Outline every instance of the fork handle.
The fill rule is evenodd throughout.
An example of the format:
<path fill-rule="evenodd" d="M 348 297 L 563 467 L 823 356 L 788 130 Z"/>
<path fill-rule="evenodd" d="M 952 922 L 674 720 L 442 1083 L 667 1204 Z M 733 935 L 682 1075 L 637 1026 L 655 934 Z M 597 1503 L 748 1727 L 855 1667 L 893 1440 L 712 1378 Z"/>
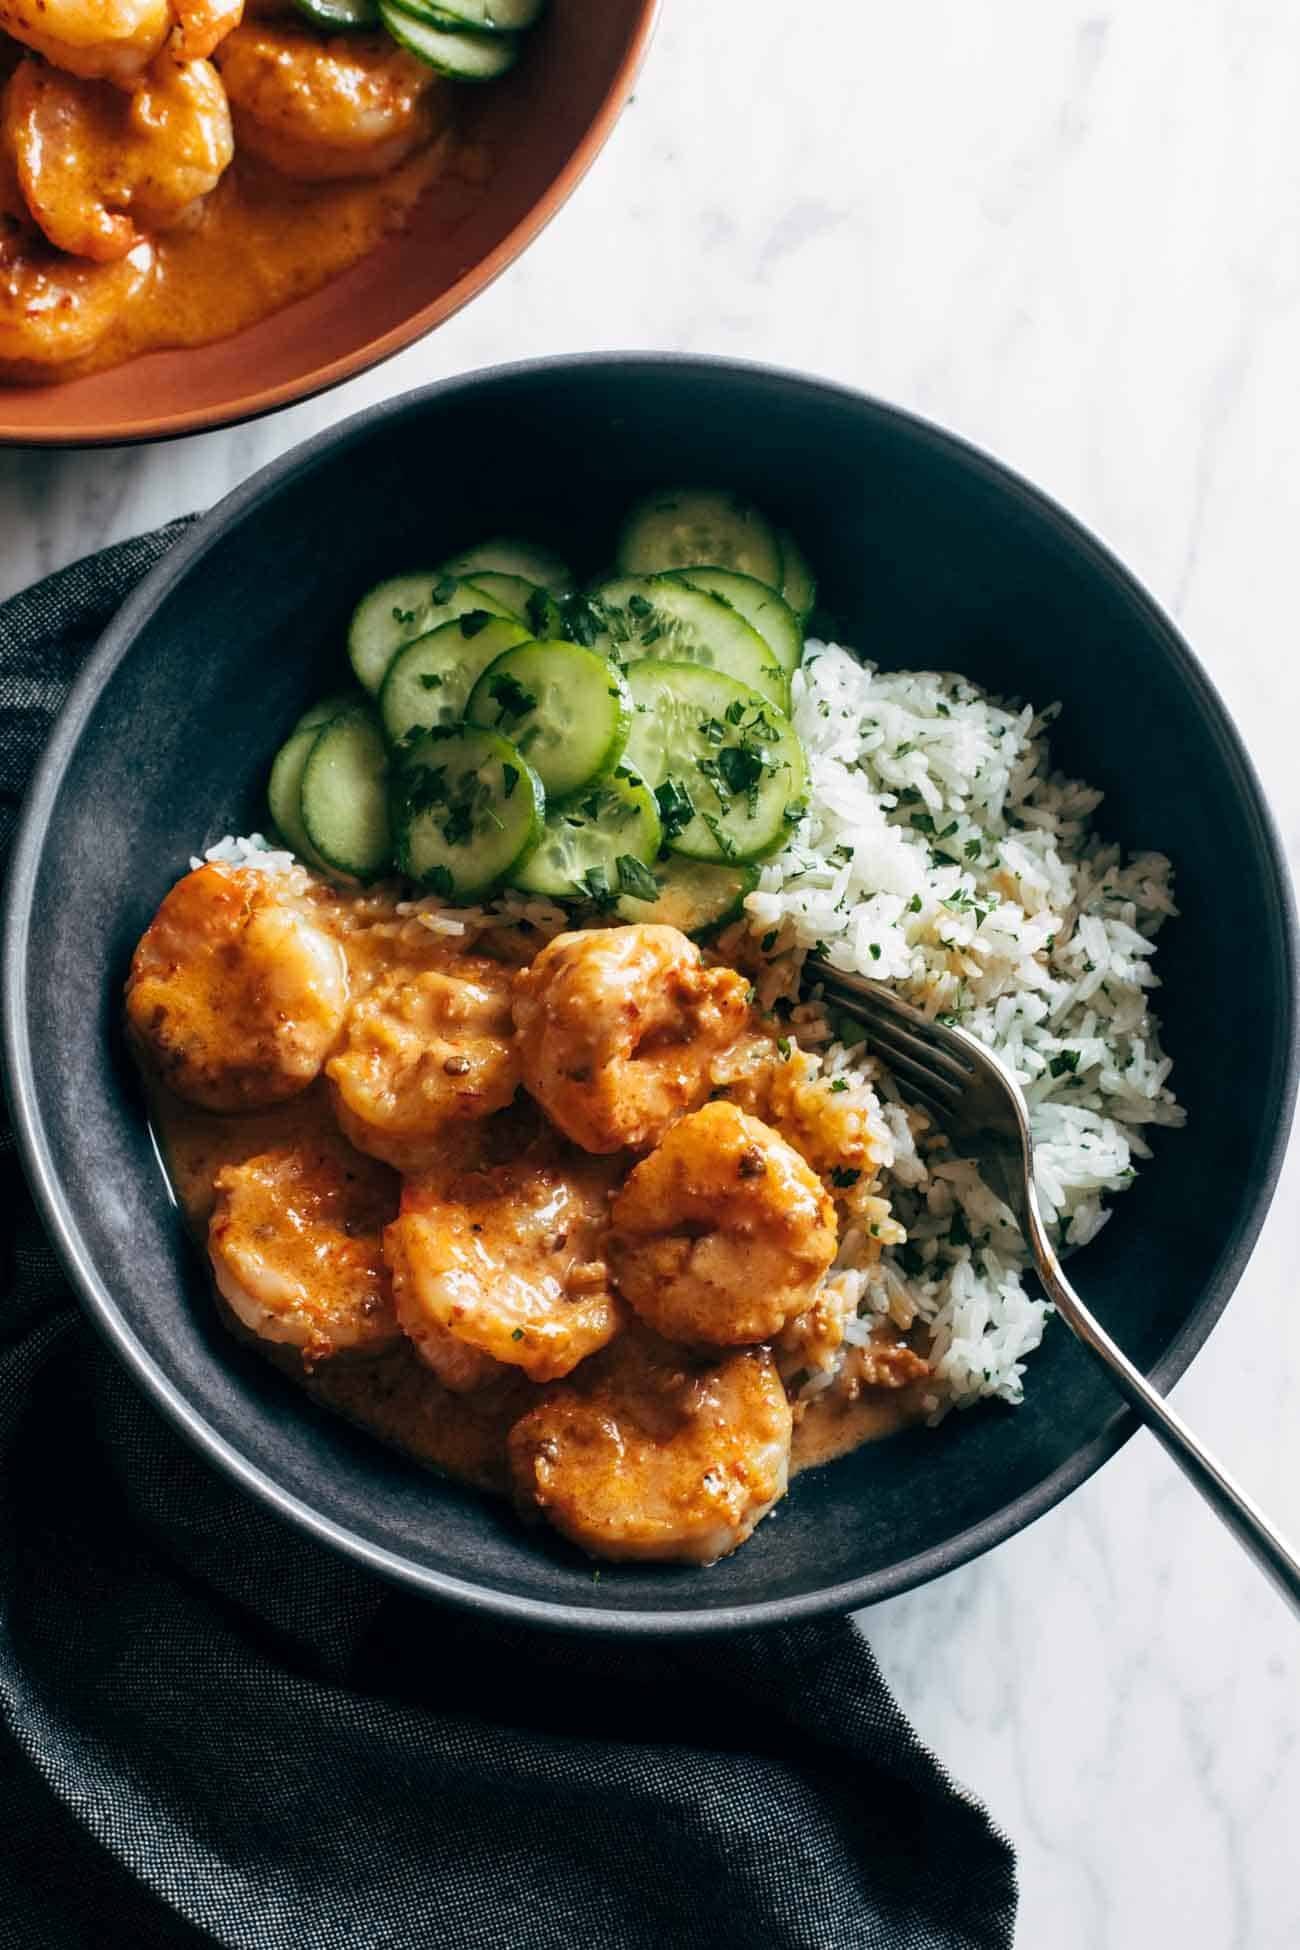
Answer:
<path fill-rule="evenodd" d="M 1030 1217 L 1041 1277 L 1050 1299 L 1075 1335 L 1108 1370 L 1120 1392 L 1235 1536 L 1296 1610 L 1300 1613 L 1300 1561 L 1262 1512 L 1106 1333 L 1069 1283 L 1043 1226 L 1033 1199 Z"/>

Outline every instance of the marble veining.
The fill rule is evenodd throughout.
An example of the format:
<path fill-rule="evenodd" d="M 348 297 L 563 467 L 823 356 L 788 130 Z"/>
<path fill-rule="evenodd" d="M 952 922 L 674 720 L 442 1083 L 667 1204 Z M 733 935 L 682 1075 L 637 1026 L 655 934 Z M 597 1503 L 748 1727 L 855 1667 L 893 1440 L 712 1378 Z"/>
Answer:
<path fill-rule="evenodd" d="M 525 260 L 437 336 L 348 387 L 257 425 L 148 450 L 78 455 L 0 454 L 0 595 L 101 544 L 215 500 L 270 457 L 361 406 L 439 375 L 512 357 L 614 346 L 721 352 L 770 360 L 846 380 L 945 422 L 1040 482 L 1103 536 L 1174 613 L 1223 690 L 1258 762 L 1294 861 L 1300 854 L 1300 686 L 1294 565 L 1300 526 L 1300 12 L 1287 0 L 1148 0 L 1128 8 L 1057 0 L 926 0 L 907 8 L 791 9 L 785 0 L 671 0 L 650 63 L 601 163 Z M 984 1797 L 1021 1852 L 1024 1950 L 1292 1950 L 1300 1941 L 1300 1635 L 1293 1620 L 1147 1437 L 1140 1437 L 1067 1504 L 983 1561 L 877 1609 L 863 1622 L 905 1707 L 954 1772 Z M 1256 1256 L 1226 1317 L 1177 1393 L 1178 1404 L 1294 1534 L 1300 1533 L 1300 1311 L 1296 1303 L 1300 1166 L 1293 1156 Z"/>

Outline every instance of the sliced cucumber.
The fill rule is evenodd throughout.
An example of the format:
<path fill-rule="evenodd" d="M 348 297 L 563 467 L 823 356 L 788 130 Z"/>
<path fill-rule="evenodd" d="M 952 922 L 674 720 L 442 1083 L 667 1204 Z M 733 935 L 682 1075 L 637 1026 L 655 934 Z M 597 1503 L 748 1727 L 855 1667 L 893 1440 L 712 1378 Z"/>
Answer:
<path fill-rule="evenodd" d="M 528 603 L 539 587 L 523 578 L 496 571 L 476 571 L 464 578 L 500 604 L 519 620 L 523 622 Z"/>
<path fill-rule="evenodd" d="M 481 571 L 499 572 L 548 588 L 556 595 L 574 588 L 574 579 L 568 565 L 554 552 L 540 545 L 507 537 L 496 537 L 461 552 L 442 565 L 443 572 L 476 579 Z"/>
<path fill-rule="evenodd" d="M 387 752 L 378 722 L 370 708 L 362 706 L 345 712 L 319 731 L 304 766 L 301 781 L 301 818 L 312 846 L 328 865 L 345 874 L 364 880 L 376 877 L 391 865 L 392 846 L 387 804 L 388 778 Z"/>
<path fill-rule="evenodd" d="M 627 677 L 633 704 L 633 722 L 627 745 L 627 760 L 655 789 L 669 850 L 693 859 L 731 864 L 762 858 L 780 847 L 800 815 L 807 780 L 804 750 L 788 719 L 767 698 L 720 672 L 694 664 L 645 660 L 632 664 Z"/>
<path fill-rule="evenodd" d="M 601 905 L 633 890 L 647 890 L 652 883 L 651 864 L 660 849 L 662 829 L 655 798 L 645 782 L 628 768 L 619 765 L 610 777 L 557 806 L 548 806 L 541 842 L 512 879 L 519 889 L 558 899 L 590 899 Z"/>
<path fill-rule="evenodd" d="M 457 27 L 489 32 L 518 31 L 530 27 L 541 13 L 545 0 L 435 0 L 438 13 Z"/>
<path fill-rule="evenodd" d="M 309 756 L 323 727 L 320 723 L 299 725 L 277 753 L 270 772 L 267 796 L 273 824 L 292 852 L 306 863 L 319 868 L 325 865 L 312 845 L 302 818 L 301 805 L 302 776 Z"/>
<path fill-rule="evenodd" d="M 758 885 L 759 869 L 752 865 L 717 865 L 671 856 L 659 862 L 653 871 L 659 890 L 654 902 L 624 893 L 614 907 L 619 918 L 631 923 L 652 922 L 672 926 L 691 936 L 710 934 L 742 915 L 745 897 Z"/>
<path fill-rule="evenodd" d="M 464 724 L 432 730 L 404 757 L 393 785 L 393 811 L 399 866 L 406 875 L 446 897 L 467 900 L 486 894 L 522 863 L 540 838 L 545 800 L 540 779 L 512 744 L 491 730 Z"/>
<path fill-rule="evenodd" d="M 341 714 L 345 710 L 364 704 L 365 700 L 357 691 L 331 694 L 309 707 L 300 717 L 295 726 L 295 732 L 313 728 L 319 729 Z"/>
<path fill-rule="evenodd" d="M 747 574 L 779 590 L 782 579 L 782 557 L 775 531 L 760 513 L 729 492 L 702 489 L 665 490 L 647 497 L 633 509 L 624 526 L 617 550 L 618 566 L 626 573 L 648 574 L 707 563 Z"/>
<path fill-rule="evenodd" d="M 783 529 L 779 531 L 783 567 L 782 596 L 799 620 L 805 626 L 815 604 L 817 588 L 816 580 L 801 549 L 790 532 Z"/>
<path fill-rule="evenodd" d="M 700 664 L 723 671 L 786 708 L 789 700 L 788 679 L 764 639 L 737 610 L 703 590 L 689 587 L 675 575 L 654 577 L 620 576 L 598 586 L 592 593 L 606 626 L 595 646 L 627 663 L 646 656 Z"/>
<path fill-rule="evenodd" d="M 297 10 L 315 25 L 333 33 L 362 30 L 375 27 L 379 19 L 377 0 L 294 0 Z"/>
<path fill-rule="evenodd" d="M 519 37 L 510 33 L 452 30 L 434 23 L 446 18 L 445 11 L 422 5 L 413 13 L 386 0 L 378 0 L 380 19 L 397 43 L 438 71 L 458 80 L 481 82 L 495 79 L 507 72 L 518 56 Z"/>
<path fill-rule="evenodd" d="M 385 734 L 395 747 L 406 744 L 423 731 L 464 720 L 469 696 L 480 673 L 506 650 L 529 639 L 529 632 L 521 622 L 473 610 L 403 647 L 394 655 L 379 695 L 378 706 Z"/>
<path fill-rule="evenodd" d="M 802 659 L 803 634 L 799 618 L 783 598 L 765 583 L 734 571 L 709 567 L 692 567 L 675 572 L 674 579 L 709 594 L 738 612 L 764 640 L 787 676 L 797 669 Z"/>
<path fill-rule="evenodd" d="M 617 667 L 597 652 L 562 640 L 526 643 L 499 656 L 476 680 L 466 711 L 468 722 L 496 729 L 511 739 L 538 774 L 548 796 L 561 799 L 613 771 L 622 753 L 631 719 L 627 686 Z"/>
<path fill-rule="evenodd" d="M 356 676 L 367 691 L 377 695 L 395 652 L 404 644 L 428 633 L 439 625 L 476 609 L 495 614 L 507 613 L 493 597 L 452 576 L 433 571 L 406 574 L 385 580 L 368 591 L 354 611 L 348 634 L 348 652 Z"/>

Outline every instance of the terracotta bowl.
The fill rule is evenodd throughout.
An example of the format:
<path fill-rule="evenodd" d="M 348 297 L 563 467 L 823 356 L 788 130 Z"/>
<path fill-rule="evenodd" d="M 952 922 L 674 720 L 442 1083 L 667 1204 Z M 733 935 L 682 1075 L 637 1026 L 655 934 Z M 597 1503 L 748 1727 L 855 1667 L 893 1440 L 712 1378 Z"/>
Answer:
<path fill-rule="evenodd" d="M 598 155 L 626 102 L 652 33 L 659 0 L 553 0 L 516 71 L 498 84 L 461 88 L 460 125 L 469 137 L 483 140 L 496 161 L 490 181 L 470 197 L 460 185 L 437 186 L 423 199 L 409 228 L 316 292 L 244 331 L 206 346 L 155 353 L 90 376 L 42 387 L 0 385 L 0 445 L 81 446 L 134 442 L 211 429 L 255 417 L 331 388 L 390 357 L 441 324 L 504 272 L 557 212 Z"/>

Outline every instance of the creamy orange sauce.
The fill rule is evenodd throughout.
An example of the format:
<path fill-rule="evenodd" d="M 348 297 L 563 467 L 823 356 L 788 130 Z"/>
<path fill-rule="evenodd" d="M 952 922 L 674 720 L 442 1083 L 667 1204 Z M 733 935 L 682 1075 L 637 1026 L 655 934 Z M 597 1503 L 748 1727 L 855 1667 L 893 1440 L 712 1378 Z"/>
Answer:
<path fill-rule="evenodd" d="M 521 1371 L 510 1372 L 475 1394 L 457 1394 L 445 1389 L 407 1342 L 378 1354 L 344 1354 L 310 1365 L 294 1350 L 255 1339 L 214 1291 L 215 1300 L 229 1329 L 323 1404 L 424 1464 L 493 1493 L 508 1494 L 506 1438 L 515 1423 L 540 1394 Z M 200 1249 L 205 1249 L 217 1173 L 279 1146 L 309 1146 L 338 1131 L 327 1085 L 320 1079 L 299 1095 L 269 1108 L 235 1113 L 203 1110 L 175 1096 L 142 1056 L 151 1120 L 172 1192 Z M 797 1410 L 791 1458 L 792 1474 L 830 1462 L 866 1442 L 885 1438 L 921 1415 L 925 1383 L 894 1389 L 867 1387 L 853 1397 L 833 1387 Z M 445 958 L 455 945 L 431 935 L 415 921 L 397 922 L 383 892 L 357 896 L 316 886 L 317 913 L 343 945 L 354 995 L 363 993 L 384 975 L 396 954 L 408 967 L 413 955 Z M 503 960 L 527 959 L 531 945 L 526 938 L 503 931 L 492 938 Z M 473 951 L 482 955 L 488 943 L 479 941 Z"/>
<path fill-rule="evenodd" d="M 323 286 L 405 225 L 415 204 L 447 166 L 451 144 L 446 137 L 383 177 L 331 183 L 294 183 L 253 159 L 238 156 L 191 223 L 158 237 L 156 269 L 94 352 L 76 367 L 79 373 L 102 369 L 157 349 L 198 345 L 233 334 Z"/>
<path fill-rule="evenodd" d="M 295 181 L 240 148 L 213 191 L 171 228 L 149 239 L 134 255 L 145 269 L 104 335 L 78 357 L 0 358 L 0 380 L 35 385 L 80 377 L 157 350 L 198 346 L 232 335 L 318 290 L 407 226 L 416 203 L 439 183 L 440 215 L 451 225 L 471 208 L 491 167 L 484 148 L 444 128 L 425 147 L 383 175 L 331 181 Z M 77 305 L 77 273 L 98 276 L 102 268 L 56 252 L 45 259 L 54 280 L 66 272 L 74 295 L 66 302 Z M 27 222 L 25 206 L 18 201 L 7 158 L 0 159 L 0 244 L 7 208 Z M 0 87 L 19 52 L 17 44 L 0 35 Z"/>

